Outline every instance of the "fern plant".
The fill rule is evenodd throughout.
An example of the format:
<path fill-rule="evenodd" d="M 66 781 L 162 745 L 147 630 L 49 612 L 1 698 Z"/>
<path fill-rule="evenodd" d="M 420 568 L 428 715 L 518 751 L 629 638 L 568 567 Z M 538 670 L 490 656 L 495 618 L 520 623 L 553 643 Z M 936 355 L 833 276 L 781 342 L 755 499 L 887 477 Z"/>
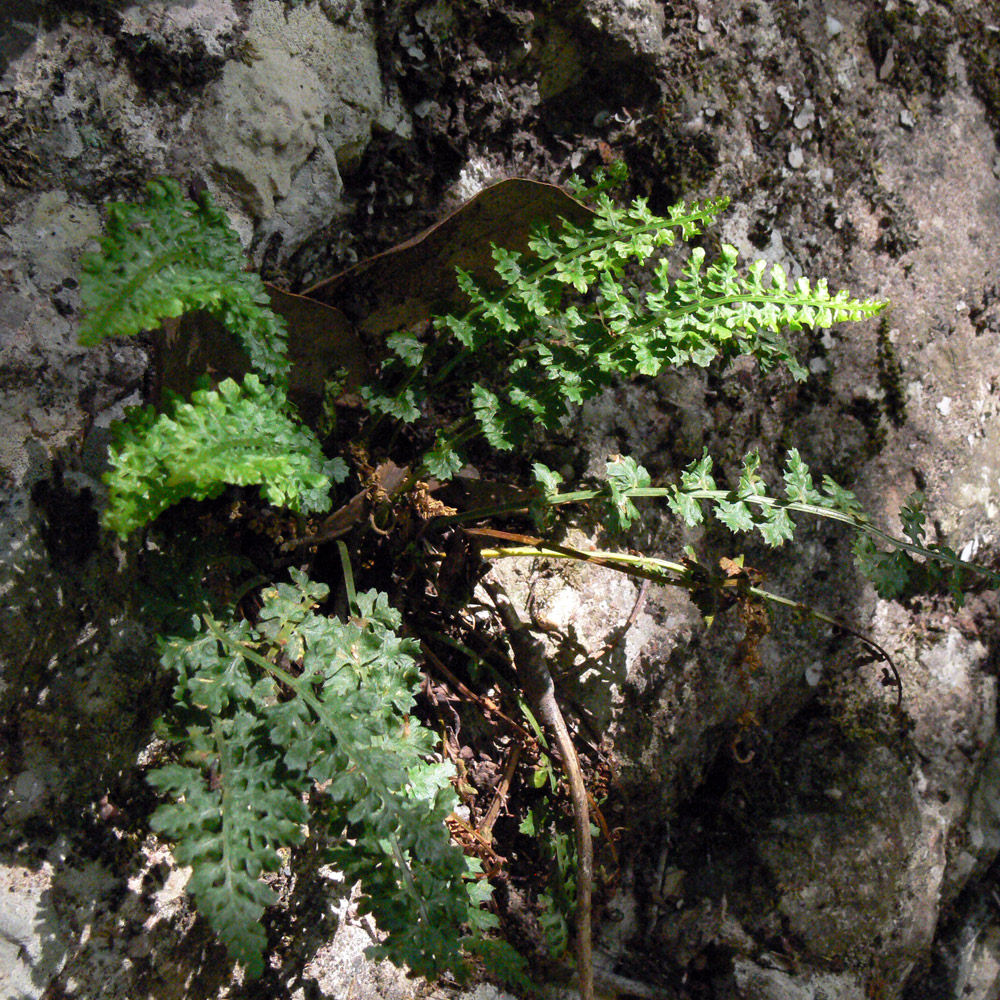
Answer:
<path fill-rule="evenodd" d="M 726 245 L 708 267 L 704 249 L 693 248 L 679 278 L 671 279 L 669 258 L 660 257 L 650 271 L 641 270 L 657 252 L 697 237 L 729 203 L 727 198 L 673 207 L 665 218 L 655 216 L 642 199 L 621 209 L 602 191 L 589 231 L 565 222 L 556 235 L 541 226 L 529 242 L 530 256 L 493 248 L 501 291 L 489 290 L 460 270 L 458 282 L 471 303 L 464 315 L 439 317 L 430 347 L 403 333 L 388 341 L 393 354 L 383 367 L 383 382 L 396 383 L 391 393 L 371 387 L 363 393 L 372 410 L 405 421 L 418 420 L 423 403 L 443 386 L 469 394 L 469 412 L 444 433 L 425 460 L 427 472 L 440 479 L 450 478 L 462 465 L 457 447 L 478 432 L 496 449 L 509 450 L 536 426 L 555 428 L 571 406 L 587 401 L 616 380 L 638 374 L 652 376 L 687 363 L 703 367 L 716 360 L 752 354 L 765 371 L 781 362 L 798 381 L 808 377 L 782 333 L 868 318 L 884 308 L 881 302 L 852 299 L 845 290 L 831 295 L 824 280 L 814 285 L 802 277 L 789 288 L 783 269 L 758 261 L 741 275 L 736 247 Z M 635 278 L 641 275 L 649 285 L 644 290 Z"/>
<path fill-rule="evenodd" d="M 287 372 L 286 323 L 271 310 L 266 290 L 259 276 L 246 270 L 241 244 L 226 215 L 206 193 L 196 203 L 184 197 L 176 180 L 162 177 L 149 183 L 144 204 L 115 203 L 109 206 L 105 233 L 100 241 L 101 253 L 86 255 L 81 264 L 81 298 L 84 314 L 78 335 L 81 345 L 93 346 L 110 336 L 132 335 L 158 327 L 162 320 L 202 308 L 214 316 L 235 336 L 246 351 L 255 370 L 274 384 L 284 382 Z"/>
<path fill-rule="evenodd" d="M 360 566 L 386 562 L 369 556 L 395 531 L 403 533 L 391 556 L 413 559 L 415 518 L 445 526 L 523 512 L 541 521 L 567 504 L 599 503 L 611 528 L 625 530 L 639 516 L 635 501 L 655 497 L 691 526 L 710 512 L 735 533 L 757 531 L 774 546 L 794 537 L 793 513 L 832 518 L 855 530 L 860 566 L 887 597 L 943 582 L 958 597 L 972 568 L 945 546 L 927 544 L 918 500 L 902 511 L 907 538 L 896 539 L 875 527 L 850 493 L 826 478 L 819 489 L 796 451 L 789 452 L 782 497 L 768 493 L 756 454 L 747 455 L 736 487 L 719 488 L 708 454 L 663 487 L 631 456 L 611 459 L 602 486 L 564 492 L 559 474 L 537 463 L 531 495 L 505 506 L 455 511 L 428 500 L 425 474 L 447 481 L 462 467 L 465 444 L 480 434 L 495 450 L 512 450 L 534 426 L 555 427 L 567 411 L 619 379 L 751 354 L 763 369 L 782 363 L 796 380 L 806 377 L 783 332 L 866 319 L 884 307 L 802 278 L 789 286 L 782 269 L 757 262 L 741 273 L 735 248 L 724 246 L 713 262 L 696 246 L 675 278 L 663 251 L 696 238 L 726 205 L 725 199 L 675 207 L 658 218 L 641 199 L 622 209 L 600 190 L 591 224 L 537 230 L 524 254 L 494 249 L 496 280 L 489 285 L 459 273 L 468 309 L 437 318 L 430 339 L 404 329 L 387 337 L 376 379 L 361 391 L 368 413 L 358 442 L 329 436 L 323 445 L 286 399 L 285 324 L 271 312 L 260 279 L 245 271 L 238 238 L 207 194 L 191 203 L 172 180 L 151 182 L 144 204 L 112 206 L 101 251 L 83 262 L 83 343 L 132 334 L 191 309 L 207 309 L 230 329 L 249 355 L 252 374 L 169 401 L 163 410 L 135 409 L 116 430 L 110 453 L 105 525 L 123 538 L 148 525 L 175 503 L 216 497 L 227 487 L 259 486 L 262 501 L 298 512 L 303 550 L 347 534 Z M 340 541 L 345 607 L 333 615 L 327 585 L 292 565 L 289 580 L 264 587 L 251 610 L 232 598 L 190 610 L 188 630 L 162 638 L 161 664 L 175 675 L 174 712 L 166 730 L 177 746 L 177 760 L 155 770 L 149 779 L 169 800 L 152 816 L 153 827 L 174 841 L 177 859 L 192 866 L 190 889 L 200 910 L 251 976 L 262 973 L 267 941 L 259 919 L 275 896 L 262 880 L 309 831 L 324 830 L 330 859 L 363 887 L 364 904 L 385 936 L 375 952 L 419 972 L 462 971 L 470 954 L 488 954 L 516 978 L 525 968 L 513 951 L 487 934 L 497 918 L 485 908 L 491 887 L 449 837 L 447 822 L 456 804 L 452 767 L 436 758 L 436 737 L 413 717 L 421 646 L 404 633 L 427 619 L 415 612 L 406 622 L 382 591 L 356 594 L 346 548 Z M 372 470 L 381 442 L 401 439 L 379 431 L 434 417 L 435 403 L 444 396 L 458 417 L 434 428 L 432 448 L 402 457 L 409 469 L 398 489 L 388 492 Z M 599 560 L 660 582 L 698 588 L 691 565 L 607 551 Z M 594 556 L 529 538 L 527 544 L 482 550 L 487 559 L 541 554 L 594 560 Z M 581 990 L 589 998 L 589 919 L 576 930 Z M 537 645 L 515 635 L 516 616 L 506 610 L 515 655 L 538 657 Z M 370 517 L 337 489 L 352 482 L 368 498 Z M 589 899 L 587 864 L 578 865 L 577 898 Z M 421 595 L 433 594 L 431 563 Z M 308 516 L 330 511 L 335 525 Z"/>
<path fill-rule="evenodd" d="M 171 396 L 165 410 L 158 414 L 151 407 L 139 408 L 116 426 L 110 456 L 109 495 L 104 524 L 123 539 L 156 518 L 162 511 L 184 499 L 205 500 L 219 495 L 226 485 L 260 485 L 262 500 L 307 514 L 329 510 L 331 485 L 345 480 L 348 470 L 342 458 L 325 459 L 315 434 L 293 419 L 282 387 L 264 384 L 253 372 L 240 384 L 227 378 L 214 390 L 195 390 L 189 403 Z"/>
<path fill-rule="evenodd" d="M 407 721 L 420 678 L 414 660 L 418 644 L 395 634 L 401 618 L 376 592 L 356 595 L 348 621 L 314 613 L 329 591 L 293 568 L 291 582 L 264 589 L 257 622 L 221 622 L 208 613 L 193 617 L 190 636 L 163 639 L 161 663 L 178 675 L 173 697 L 187 711 L 174 736 L 186 746 L 185 761 L 153 770 L 149 781 L 175 801 L 156 811 L 151 825 L 177 843 L 176 858 L 194 869 L 189 888 L 201 912 L 252 976 L 261 974 L 266 940 L 258 919 L 276 896 L 260 880 L 261 873 L 281 867 L 280 850 L 302 843 L 306 824 L 322 818 L 336 844 L 330 857 L 367 889 L 364 906 L 391 937 L 382 953 L 424 975 L 464 966 L 462 926 L 471 920 L 476 885 L 467 859 L 450 841 L 445 821 L 457 803 L 447 766 L 428 762 L 434 752 L 433 732 Z M 310 793 L 324 797 L 323 810 L 305 806 Z"/>

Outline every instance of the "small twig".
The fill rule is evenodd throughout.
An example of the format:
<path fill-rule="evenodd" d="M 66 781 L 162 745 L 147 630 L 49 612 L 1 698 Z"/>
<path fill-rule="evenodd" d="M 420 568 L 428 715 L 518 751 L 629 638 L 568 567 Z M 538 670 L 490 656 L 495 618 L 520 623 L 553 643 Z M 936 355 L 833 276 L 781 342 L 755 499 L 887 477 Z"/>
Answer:
<path fill-rule="evenodd" d="M 492 829 L 499 815 L 501 809 L 506 802 L 511 782 L 521 755 L 521 744 L 514 744 L 506 764 L 501 780 L 498 785 L 493 799 L 483 819 L 477 827 L 479 833 L 486 837 L 492 837 Z"/>
<path fill-rule="evenodd" d="M 488 863 L 488 871 L 498 872 L 506 859 L 497 854 L 490 840 L 477 829 L 453 812 L 447 819 L 446 822 L 453 837 L 461 843 L 464 837 L 469 843 L 465 846 L 473 848 L 480 859 Z"/>
<path fill-rule="evenodd" d="M 492 699 L 477 694 L 461 681 L 436 655 L 425 642 L 421 642 L 421 648 L 429 663 L 461 694 L 466 698 L 479 706 L 486 713 L 495 715 L 515 731 L 524 739 L 530 742 L 534 740 L 533 735 L 504 713 Z"/>
<path fill-rule="evenodd" d="M 588 790 L 587 797 L 591 814 L 596 821 L 599 828 L 611 853 L 613 862 L 617 868 L 619 865 L 619 860 L 612 835 L 602 811 L 591 793 Z"/>
<path fill-rule="evenodd" d="M 833 619 L 832 623 L 843 632 L 852 636 L 864 644 L 868 649 L 874 661 L 886 664 L 888 669 L 893 675 L 891 681 L 882 681 L 885 686 L 895 687 L 897 697 L 895 706 L 897 713 L 902 712 L 902 700 L 903 688 L 900 674 L 891 656 L 883 647 L 873 640 L 851 628 L 838 619 Z M 806 609 L 815 615 L 812 609 Z"/>
<path fill-rule="evenodd" d="M 581 1000 L 593 1000 L 594 990 L 591 932 L 591 904 L 593 869 L 593 852 L 589 826 L 590 820 L 586 789 L 577 755 L 566 723 L 555 697 L 555 687 L 547 663 L 544 645 L 533 637 L 514 609 L 509 598 L 500 586 L 484 581 L 483 585 L 489 594 L 506 629 L 519 679 L 525 694 L 541 721 L 553 734 L 571 791 L 577 856 L 577 885 L 575 927 L 575 953 Z"/>

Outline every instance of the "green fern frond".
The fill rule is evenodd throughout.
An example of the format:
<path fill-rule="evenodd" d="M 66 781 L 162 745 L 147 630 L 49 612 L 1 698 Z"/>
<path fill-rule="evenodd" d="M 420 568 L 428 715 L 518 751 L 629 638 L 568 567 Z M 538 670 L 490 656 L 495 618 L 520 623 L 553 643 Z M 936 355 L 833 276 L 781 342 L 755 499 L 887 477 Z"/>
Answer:
<path fill-rule="evenodd" d="M 599 271 L 593 259 L 573 258 L 557 279 L 591 295 L 591 301 L 563 307 L 554 292 L 533 294 L 546 304 L 546 318 L 512 311 L 519 335 L 511 344 L 506 322 L 498 325 L 494 311 L 483 307 L 478 338 L 484 349 L 506 341 L 513 354 L 506 367 L 504 385 L 495 385 L 496 407 L 476 410 L 481 429 L 490 441 L 521 440 L 535 422 L 553 428 L 566 414 L 568 405 L 584 402 L 618 378 L 639 374 L 651 376 L 684 364 L 706 365 L 717 358 L 753 355 L 764 370 L 782 362 L 797 380 L 807 376 L 781 331 L 825 327 L 835 322 L 862 320 L 882 310 L 884 303 L 853 299 L 843 292 L 832 295 L 822 280 L 812 287 L 804 278 L 788 289 L 782 270 L 775 266 L 765 287 L 763 261 L 751 266 L 746 278 L 738 273 L 736 248 L 724 247 L 719 258 L 706 269 L 704 251 L 695 247 L 681 277 L 671 282 L 667 262 L 661 261 L 652 274 L 652 287 L 644 293 L 619 277 L 626 244 L 614 244 L 621 257 L 601 258 Z M 630 247 L 636 260 L 645 260 L 660 244 L 642 231 Z"/>
<path fill-rule="evenodd" d="M 265 908 L 278 900 L 274 892 L 259 879 L 263 872 L 276 872 L 281 866 L 280 849 L 302 843 L 308 815 L 302 800 L 303 784 L 282 775 L 280 757 L 271 752 L 264 721 L 256 714 L 240 710 L 226 717 L 217 715 L 203 728 L 193 728 L 185 735 L 188 754 L 207 763 L 207 767 L 170 765 L 150 774 L 149 783 L 175 801 L 159 808 L 152 818 L 152 828 L 175 842 L 174 853 L 178 862 L 194 869 L 188 887 L 198 908 L 231 953 L 253 978 L 262 974 L 266 936 L 259 922 Z M 197 679 L 210 680 L 198 672 Z"/>
<path fill-rule="evenodd" d="M 709 266 L 703 249 L 694 247 L 679 277 L 671 279 L 669 262 L 662 258 L 649 269 L 649 283 L 642 285 L 633 276 L 665 249 L 698 236 L 728 204 L 728 199 L 672 207 L 664 218 L 652 213 L 643 198 L 620 208 L 604 192 L 598 196 L 593 219 L 584 227 L 564 222 L 557 234 L 540 228 L 528 242 L 528 254 L 493 249 L 500 291 L 478 283 L 469 273 L 458 271 L 458 284 L 470 302 L 465 315 L 447 315 L 436 320 L 438 335 L 430 350 L 409 350 L 402 359 L 389 359 L 384 367 L 386 389 L 371 389 L 366 400 L 373 411 L 415 420 L 425 399 L 441 385 L 469 385 L 469 407 L 483 436 L 495 449 L 508 450 L 534 427 L 555 428 L 571 406 L 580 404 L 621 378 L 657 375 L 669 368 L 752 354 L 764 370 L 783 363 L 797 380 L 807 376 L 784 337 L 784 332 L 865 319 L 878 313 L 885 303 L 851 298 L 846 292 L 831 293 L 825 283 L 800 278 L 790 286 L 781 268 L 758 261 L 741 274 L 736 249 L 727 245 Z"/>
<path fill-rule="evenodd" d="M 617 456 L 607 463 L 608 483 L 601 489 L 558 493 L 556 481 L 545 478 L 549 470 L 535 466 L 546 496 L 535 504 L 546 509 L 569 503 L 595 501 L 602 505 L 605 523 L 613 530 L 626 530 L 639 515 L 633 501 L 640 498 L 665 499 L 670 510 L 691 527 L 705 521 L 705 504 L 718 521 L 734 533 L 758 532 L 765 543 L 776 547 L 793 538 L 795 527 L 791 514 L 805 514 L 845 523 L 855 531 L 853 549 L 859 568 L 882 598 L 893 599 L 946 589 L 960 607 L 969 581 L 977 576 L 993 589 L 1000 588 L 1000 575 L 982 566 L 966 562 L 949 546 L 926 541 L 925 533 L 924 495 L 917 493 L 908 498 L 900 512 L 906 538 L 898 538 L 876 527 L 864 512 L 853 493 L 842 488 L 825 475 L 822 490 L 815 487 L 810 470 L 796 449 L 791 449 L 784 470 L 784 498 L 771 493 L 760 473 L 761 460 L 756 450 L 745 455 L 737 486 L 731 490 L 720 489 L 712 473 L 713 462 L 707 451 L 682 472 L 679 484 L 653 488 L 648 472 L 632 458 Z"/>
<path fill-rule="evenodd" d="M 566 185 L 572 195 L 579 200 L 589 202 L 594 200 L 602 193 L 620 188 L 627 182 L 629 175 L 627 163 L 620 159 L 611 161 L 607 168 L 601 167 L 594 170 L 588 182 L 578 175 L 574 174 L 567 180 Z"/>
<path fill-rule="evenodd" d="M 948 591 L 958 608 L 963 606 L 969 581 L 984 572 L 982 568 L 962 561 L 955 550 L 944 544 L 928 542 L 925 537 L 924 495 L 918 491 L 908 496 L 899 513 L 908 542 L 881 551 L 871 533 L 860 534 L 853 547 L 856 563 L 864 576 L 872 582 L 881 597 L 888 599 L 902 599 L 920 594 Z M 993 589 L 1000 587 L 1000 579 L 991 573 Z M 924 557 L 917 560 L 914 554 Z"/>
<path fill-rule="evenodd" d="M 127 419 L 116 424 L 109 454 L 110 469 L 104 477 L 110 491 L 103 524 L 123 538 L 184 498 L 204 499 L 216 496 L 228 485 L 261 485 L 261 496 L 270 503 L 309 513 L 330 509 L 330 484 L 344 480 L 348 471 L 342 459 L 326 460 L 314 433 L 290 419 L 283 390 L 263 385 L 257 376 L 250 373 L 241 385 L 228 378 L 214 390 L 196 390 L 189 404 L 176 398 L 164 413 L 158 414 L 150 407 L 132 410 Z"/>
<path fill-rule="evenodd" d="M 823 279 L 813 286 L 803 276 L 790 289 L 780 265 L 771 267 L 769 283 L 765 283 L 766 262 L 756 261 L 744 276 L 737 271 L 738 252 L 734 246 L 724 245 L 717 260 L 705 269 L 705 251 L 695 247 L 680 279 L 671 283 L 665 261 L 656 269 L 652 289 L 645 297 L 647 312 L 621 305 L 609 326 L 628 343 L 618 350 L 631 350 L 637 370 L 652 376 L 666 367 L 690 362 L 702 367 L 717 357 L 730 358 L 739 355 L 753 355 L 765 372 L 779 362 L 785 364 L 796 380 L 805 380 L 807 374 L 780 333 L 785 330 L 797 331 L 803 328 L 827 328 L 836 322 L 857 321 L 876 315 L 886 304 L 879 301 L 853 299 L 844 291 L 831 295 Z"/>
<path fill-rule="evenodd" d="M 256 921 L 271 898 L 258 876 L 278 866 L 277 848 L 299 842 L 302 822 L 323 820 L 334 843 L 330 856 L 350 880 L 361 880 L 364 905 L 388 936 L 377 952 L 423 975 L 463 967 L 464 925 L 478 922 L 471 913 L 479 898 L 468 886 L 469 863 L 451 842 L 445 821 L 457 803 L 448 766 L 430 762 L 436 737 L 409 717 L 420 678 L 413 659 L 418 644 L 395 634 L 401 619 L 382 593 L 357 594 L 358 614 L 346 621 L 319 615 L 312 609 L 327 596 L 327 588 L 292 570 L 293 583 L 265 588 L 258 625 L 224 623 L 207 616 L 194 622 L 194 636 L 166 641 L 161 662 L 179 677 L 173 696 L 182 710 L 193 705 L 207 720 L 177 732 L 193 764 L 162 767 L 150 779 L 177 800 L 158 809 L 153 824 L 177 841 L 176 856 L 193 867 L 192 893 L 234 955 L 258 972 L 265 940 Z M 304 790 L 323 791 L 324 808 L 308 817 L 301 802 Z"/>
<path fill-rule="evenodd" d="M 105 235 L 100 239 L 101 253 L 88 254 L 82 259 L 81 294 L 84 315 L 79 332 L 79 343 L 92 347 L 108 337 L 132 335 L 158 327 L 162 320 L 203 308 L 237 336 L 257 373 L 276 382 L 287 377 L 286 323 L 271 310 L 269 297 L 258 274 L 245 271 L 246 262 L 239 240 L 224 211 L 216 206 L 206 191 L 197 203 L 184 198 L 177 182 L 167 177 L 149 182 L 145 202 L 140 204 L 116 203 L 109 206 Z"/>
<path fill-rule="evenodd" d="M 564 221 L 558 234 L 539 226 L 529 240 L 529 253 L 521 254 L 494 247 L 495 270 L 503 282 L 500 292 L 482 287 L 471 275 L 457 268 L 458 285 L 468 298 L 471 306 L 462 316 L 448 315 L 435 319 L 438 336 L 431 350 L 421 355 L 422 367 L 414 369 L 405 361 L 389 358 L 384 365 L 382 386 L 371 390 L 365 400 L 374 412 L 391 414 L 409 421 L 415 419 L 425 398 L 443 383 L 471 385 L 480 370 L 522 373 L 510 383 L 510 395 L 496 419 L 486 406 L 481 421 L 482 432 L 500 442 L 523 438 L 524 428 L 536 419 L 551 427 L 565 411 L 567 402 L 586 400 L 609 382 L 613 373 L 601 365 L 581 378 L 574 371 L 583 361 L 546 355 L 546 345 L 560 343 L 573 330 L 583 346 L 570 353 L 588 353 L 587 340 L 601 344 L 605 327 L 589 312 L 564 301 L 569 294 L 578 295 L 594 287 L 603 274 L 622 275 L 628 267 L 643 264 L 654 252 L 699 234 L 728 203 L 728 198 L 673 207 L 666 219 L 653 215 L 642 199 L 621 210 L 603 193 L 598 199 L 594 218 L 587 230 Z M 540 391 L 538 383 L 554 380 L 549 392 Z M 504 388 L 500 386 L 481 386 L 488 391 Z"/>

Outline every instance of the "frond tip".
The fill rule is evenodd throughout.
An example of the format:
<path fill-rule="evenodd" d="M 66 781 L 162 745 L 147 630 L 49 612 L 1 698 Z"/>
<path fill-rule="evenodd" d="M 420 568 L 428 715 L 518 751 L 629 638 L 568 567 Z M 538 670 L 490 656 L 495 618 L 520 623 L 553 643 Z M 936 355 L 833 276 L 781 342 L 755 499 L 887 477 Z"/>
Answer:
<path fill-rule="evenodd" d="M 84 255 L 81 268 L 81 297 L 84 313 L 79 332 L 79 343 L 92 347 L 108 337 L 133 335 L 158 327 L 163 320 L 201 309 L 208 311 L 236 336 L 258 374 L 279 382 L 287 373 L 285 321 L 271 310 L 269 296 L 258 274 L 246 271 L 241 244 L 227 217 L 205 191 L 197 203 L 183 197 L 179 184 L 169 177 L 149 181 L 145 203 L 114 203 L 109 206 L 105 235 L 100 239 L 101 252 Z"/>

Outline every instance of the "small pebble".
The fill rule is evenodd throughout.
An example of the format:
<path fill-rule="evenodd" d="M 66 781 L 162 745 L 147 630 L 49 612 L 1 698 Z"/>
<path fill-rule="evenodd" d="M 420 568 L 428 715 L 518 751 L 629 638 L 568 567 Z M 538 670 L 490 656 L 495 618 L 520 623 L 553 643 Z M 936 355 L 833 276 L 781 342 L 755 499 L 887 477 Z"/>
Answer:
<path fill-rule="evenodd" d="M 834 17 L 827 15 L 825 24 L 827 36 L 833 38 L 840 34 L 843 30 L 843 24 Z"/>
<path fill-rule="evenodd" d="M 975 557 L 978 551 L 980 543 L 978 534 L 963 546 L 959 553 L 959 558 L 964 561 L 968 561 Z"/>
<path fill-rule="evenodd" d="M 899 121 L 902 126 L 908 128 L 913 128 L 915 124 L 915 119 L 912 113 L 907 109 L 903 109 L 899 115 Z"/>
<path fill-rule="evenodd" d="M 699 14 L 697 21 L 697 30 L 701 33 L 707 33 L 711 27 L 711 21 L 705 14 Z"/>
<path fill-rule="evenodd" d="M 794 146 L 789 150 L 787 161 L 789 166 L 793 169 L 797 169 L 801 168 L 804 162 L 804 155 L 800 147 Z"/>
<path fill-rule="evenodd" d="M 806 100 L 801 111 L 797 114 L 793 120 L 793 124 L 796 129 L 801 130 L 812 124 L 815 119 L 815 106 L 811 100 Z"/>
<path fill-rule="evenodd" d="M 894 70 L 895 64 L 895 44 L 889 49 L 883 62 L 878 72 L 878 80 L 883 81 L 888 80 L 891 76 Z"/>
<path fill-rule="evenodd" d="M 952 399 L 948 396 L 944 396 L 937 405 L 938 410 L 941 415 L 946 417 L 950 415 L 952 403 Z"/>

